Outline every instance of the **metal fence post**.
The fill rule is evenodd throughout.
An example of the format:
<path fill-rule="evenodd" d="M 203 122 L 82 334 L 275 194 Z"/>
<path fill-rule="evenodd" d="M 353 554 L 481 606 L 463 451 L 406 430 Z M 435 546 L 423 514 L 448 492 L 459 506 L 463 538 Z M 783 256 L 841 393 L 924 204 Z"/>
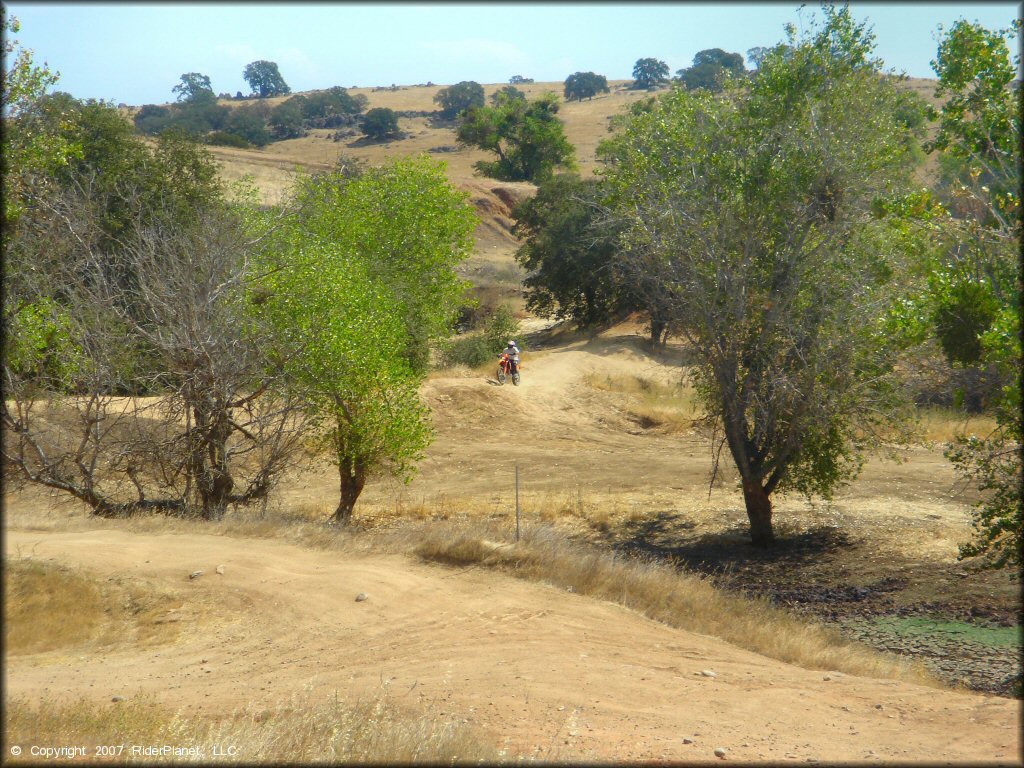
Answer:
<path fill-rule="evenodd" d="M 516 541 L 520 541 L 520 513 L 519 490 L 519 466 L 517 461 L 515 464 L 515 488 L 516 510 Z"/>

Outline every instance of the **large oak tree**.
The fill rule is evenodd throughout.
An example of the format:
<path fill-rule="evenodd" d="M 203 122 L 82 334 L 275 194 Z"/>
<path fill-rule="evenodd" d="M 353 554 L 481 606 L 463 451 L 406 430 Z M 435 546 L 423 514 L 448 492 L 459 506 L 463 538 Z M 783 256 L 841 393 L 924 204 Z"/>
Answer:
<path fill-rule="evenodd" d="M 865 450 L 892 436 L 890 429 L 901 422 L 901 398 L 893 374 L 894 353 L 877 322 L 892 300 L 893 254 L 879 245 L 888 220 L 872 216 L 871 203 L 902 188 L 908 165 L 907 129 L 896 119 L 897 87 L 871 56 L 873 35 L 844 9 L 824 7 L 824 23 L 799 39 L 791 28 L 789 46 L 778 46 L 763 58 L 757 80 L 727 82 L 723 94 L 677 89 L 647 111 L 632 115 L 624 132 L 605 148 L 618 213 L 626 227 L 622 252 L 667 301 L 673 324 L 681 330 L 696 352 L 698 391 L 719 425 L 739 473 L 753 542 L 765 546 L 774 541 L 772 495 L 789 489 L 825 496 L 858 473 Z"/>

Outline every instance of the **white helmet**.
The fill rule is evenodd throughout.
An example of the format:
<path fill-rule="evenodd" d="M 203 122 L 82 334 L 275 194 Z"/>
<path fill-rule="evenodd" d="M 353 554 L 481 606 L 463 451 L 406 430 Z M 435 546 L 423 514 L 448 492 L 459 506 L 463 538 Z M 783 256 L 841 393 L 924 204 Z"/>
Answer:
<path fill-rule="evenodd" d="M 516 346 L 516 342 L 513 340 L 509 340 L 508 345 L 509 346 Z"/>

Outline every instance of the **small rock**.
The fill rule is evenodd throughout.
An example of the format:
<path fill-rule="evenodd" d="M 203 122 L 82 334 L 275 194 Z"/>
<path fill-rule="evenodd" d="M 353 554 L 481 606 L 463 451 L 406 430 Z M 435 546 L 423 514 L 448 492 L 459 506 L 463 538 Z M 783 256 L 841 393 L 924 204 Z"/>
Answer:
<path fill-rule="evenodd" d="M 223 564 L 219 565 L 218 565 L 216 569 L 216 573 L 220 575 L 224 575 L 225 571 L 225 567 Z"/>
<path fill-rule="evenodd" d="M 692 744 L 694 743 L 693 739 L 687 738 L 683 738 L 682 741 L 683 744 Z"/>
<path fill-rule="evenodd" d="M 356 595 L 355 600 L 356 602 L 360 602 L 365 601 L 368 599 L 368 595 L 365 593 L 360 593 Z"/>
<path fill-rule="evenodd" d="M 717 677 L 717 673 L 711 670 L 702 670 L 700 674 L 703 676 L 712 678 Z"/>
<path fill-rule="evenodd" d="M 113 696 L 111 700 L 113 702 L 121 702 L 125 700 L 124 697 L 120 696 Z"/>
<path fill-rule="evenodd" d="M 715 756 L 724 759 L 726 755 L 727 751 L 724 747 L 718 747 L 714 749 Z"/>
<path fill-rule="evenodd" d="M 883 709 L 883 705 L 879 703 L 878 703 L 874 705 L 874 708 L 878 710 L 882 710 Z"/>
<path fill-rule="evenodd" d="M 193 580 L 203 575 L 204 571 L 200 570 L 199 570 L 192 572 L 189 576 L 189 580 Z"/>

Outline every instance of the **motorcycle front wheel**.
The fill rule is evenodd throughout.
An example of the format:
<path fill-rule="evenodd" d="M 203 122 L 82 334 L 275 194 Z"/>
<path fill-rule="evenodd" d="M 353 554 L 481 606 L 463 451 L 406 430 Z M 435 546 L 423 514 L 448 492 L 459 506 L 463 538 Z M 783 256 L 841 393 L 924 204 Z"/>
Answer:
<path fill-rule="evenodd" d="M 503 385 L 506 380 L 506 375 L 503 369 L 499 367 L 497 371 L 497 380 L 499 385 Z"/>

